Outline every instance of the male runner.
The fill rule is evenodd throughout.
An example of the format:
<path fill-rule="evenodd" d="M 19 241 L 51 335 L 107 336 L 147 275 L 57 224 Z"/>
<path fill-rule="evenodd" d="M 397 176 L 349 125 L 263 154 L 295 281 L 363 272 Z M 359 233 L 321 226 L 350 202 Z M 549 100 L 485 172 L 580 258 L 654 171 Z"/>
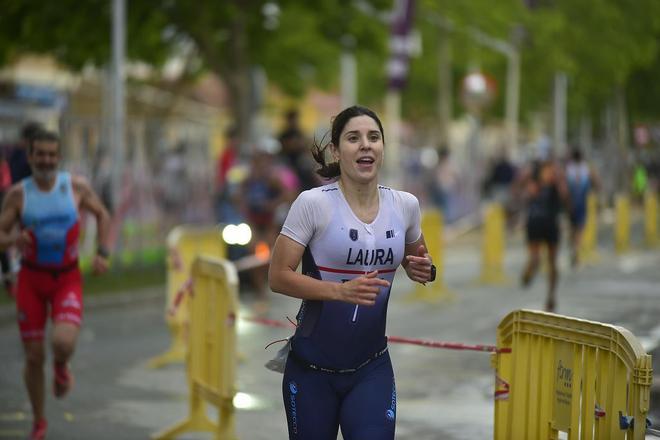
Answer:
<path fill-rule="evenodd" d="M 82 291 L 81 276 L 78 265 L 78 243 L 80 227 L 80 210 L 86 210 L 96 217 L 98 251 L 93 261 L 94 273 L 101 273 L 108 269 L 108 234 L 110 219 L 108 212 L 85 178 L 58 171 L 60 156 L 60 140 L 53 132 L 41 131 L 35 135 L 28 147 L 28 161 L 32 169 L 33 175 L 12 186 L 5 197 L 0 215 L 0 250 L 15 245 L 22 253 L 21 268 L 18 275 L 16 300 L 19 326 L 25 354 L 24 379 L 32 407 L 34 422 L 30 440 L 44 439 L 47 425 L 44 412 L 45 400 L 45 384 L 44 365 L 45 361 L 44 332 L 48 313 L 53 323 L 51 340 L 54 362 L 53 393 L 58 398 L 63 398 L 72 387 L 73 379 L 68 363 L 73 353 L 82 318 Z"/>

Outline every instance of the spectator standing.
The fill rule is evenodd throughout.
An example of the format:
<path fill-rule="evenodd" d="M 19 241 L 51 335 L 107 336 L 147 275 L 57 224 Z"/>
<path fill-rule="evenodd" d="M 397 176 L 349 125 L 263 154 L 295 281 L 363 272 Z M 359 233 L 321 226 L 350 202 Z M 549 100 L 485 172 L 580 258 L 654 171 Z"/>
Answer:
<path fill-rule="evenodd" d="M 320 181 L 315 172 L 316 165 L 307 146 L 307 141 L 299 125 L 299 113 L 295 110 L 289 110 L 285 115 L 285 127 L 278 137 L 281 147 L 281 154 L 287 164 L 295 171 L 302 190 L 310 189 L 319 185 Z"/>
<path fill-rule="evenodd" d="M 12 183 L 16 183 L 23 179 L 23 178 L 31 176 L 32 172 L 27 156 L 28 148 L 35 135 L 44 129 L 41 124 L 34 122 L 29 122 L 22 128 L 20 138 L 18 142 L 9 152 L 7 161 L 10 169 Z"/>

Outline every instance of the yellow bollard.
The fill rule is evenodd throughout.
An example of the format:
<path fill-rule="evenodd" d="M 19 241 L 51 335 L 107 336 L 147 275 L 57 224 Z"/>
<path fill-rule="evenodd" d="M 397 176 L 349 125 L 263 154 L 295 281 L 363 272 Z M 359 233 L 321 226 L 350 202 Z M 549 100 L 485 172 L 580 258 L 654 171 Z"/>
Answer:
<path fill-rule="evenodd" d="M 629 198 L 624 195 L 617 195 L 615 202 L 616 219 L 615 222 L 615 251 L 620 254 L 628 251 L 630 247 L 630 205 Z"/>
<path fill-rule="evenodd" d="M 224 259 L 226 252 L 226 245 L 222 239 L 220 229 L 212 226 L 204 226 L 181 225 L 174 228 L 168 235 L 167 239 L 168 253 L 167 293 L 165 317 L 172 339 L 171 347 L 165 352 L 151 359 L 147 365 L 151 368 L 158 368 L 171 363 L 180 363 L 184 361 L 187 348 L 187 332 L 189 312 L 187 291 L 190 277 L 190 270 L 195 257 L 203 253 Z"/>
<path fill-rule="evenodd" d="M 436 268 L 436 280 L 426 285 L 416 284 L 415 288 L 406 296 L 406 299 L 413 301 L 437 302 L 453 298 L 453 293 L 447 289 L 444 283 L 444 259 L 443 255 L 444 249 L 443 226 L 443 220 L 442 213 L 436 209 L 426 210 L 422 215 L 421 225 L 428 251 Z"/>
<path fill-rule="evenodd" d="M 657 193 L 652 190 L 647 190 L 644 199 L 644 218 L 645 240 L 646 246 L 651 248 L 658 245 L 658 232 L 657 228 L 658 218 L 658 200 Z"/>
<path fill-rule="evenodd" d="M 485 284 L 498 285 L 507 284 L 508 280 L 504 272 L 505 238 L 505 217 L 503 207 L 498 203 L 490 203 L 485 210 L 482 247 L 482 260 L 481 275 L 479 279 L 480 283 Z"/>
<path fill-rule="evenodd" d="M 597 262 L 599 258 L 597 249 L 598 243 L 598 202 L 596 194 L 590 193 L 587 199 L 587 214 L 586 221 L 578 251 L 580 256 L 579 261 L 583 263 Z"/>

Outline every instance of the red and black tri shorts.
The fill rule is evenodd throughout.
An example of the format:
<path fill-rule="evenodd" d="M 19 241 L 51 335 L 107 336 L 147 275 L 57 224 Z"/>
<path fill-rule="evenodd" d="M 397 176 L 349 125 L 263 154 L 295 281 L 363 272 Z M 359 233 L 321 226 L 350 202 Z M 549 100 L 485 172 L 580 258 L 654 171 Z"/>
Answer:
<path fill-rule="evenodd" d="M 82 319 L 83 306 L 82 299 L 82 278 L 77 262 L 63 268 L 43 268 L 29 264 L 23 263 L 18 275 L 16 289 L 16 300 L 19 329 L 23 340 L 43 340 L 47 318 L 49 313 L 53 323 L 65 322 L 80 326 Z"/>

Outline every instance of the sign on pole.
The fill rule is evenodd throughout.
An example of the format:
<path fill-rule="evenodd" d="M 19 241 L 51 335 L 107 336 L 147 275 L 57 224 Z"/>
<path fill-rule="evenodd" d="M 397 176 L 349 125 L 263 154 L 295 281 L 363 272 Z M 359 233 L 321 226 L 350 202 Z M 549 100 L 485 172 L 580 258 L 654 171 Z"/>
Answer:
<path fill-rule="evenodd" d="M 413 48 L 414 42 L 411 38 L 411 33 L 414 11 L 414 0 L 396 0 L 394 6 L 392 17 L 390 44 L 390 58 L 387 65 L 388 83 L 390 90 L 400 90 L 405 87 L 406 82 L 409 69 L 409 60 L 411 52 Z"/>
<path fill-rule="evenodd" d="M 385 104 L 386 110 L 386 140 L 387 150 L 385 157 L 386 179 L 391 186 L 398 186 L 400 182 L 400 155 L 399 151 L 400 137 L 401 90 L 405 87 L 409 69 L 409 58 L 415 43 L 410 39 L 414 12 L 414 0 L 396 0 L 391 19 L 390 56 L 387 66 L 388 84 L 388 91 Z"/>

